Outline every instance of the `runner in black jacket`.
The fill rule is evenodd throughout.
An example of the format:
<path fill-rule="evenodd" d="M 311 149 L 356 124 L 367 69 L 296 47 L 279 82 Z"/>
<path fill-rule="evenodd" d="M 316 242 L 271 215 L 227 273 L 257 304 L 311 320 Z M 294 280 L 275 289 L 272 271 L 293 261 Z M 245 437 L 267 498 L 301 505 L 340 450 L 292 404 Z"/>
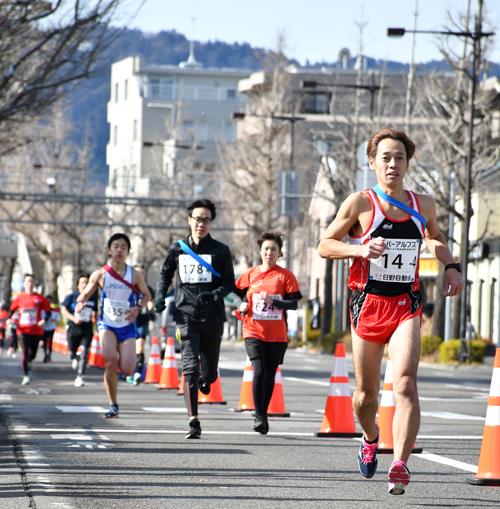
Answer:
<path fill-rule="evenodd" d="M 210 264 L 218 275 L 209 270 L 189 254 L 185 253 L 178 242 L 173 243 L 162 266 L 158 283 L 156 297 L 156 312 L 161 313 L 165 307 L 165 297 L 170 286 L 174 281 L 175 297 L 174 319 L 177 326 L 177 338 L 182 341 L 182 367 L 185 380 L 184 395 L 190 421 L 190 428 L 186 438 L 199 438 L 202 433 L 198 416 L 198 389 L 205 394 L 209 393 L 211 384 L 217 379 L 217 373 L 221 339 L 225 320 L 224 297 L 235 289 L 232 256 L 228 247 L 212 238 L 209 233 L 211 222 L 216 218 L 216 207 L 209 199 L 195 200 L 188 208 L 188 222 L 192 233 L 184 241 L 194 253 Z"/>

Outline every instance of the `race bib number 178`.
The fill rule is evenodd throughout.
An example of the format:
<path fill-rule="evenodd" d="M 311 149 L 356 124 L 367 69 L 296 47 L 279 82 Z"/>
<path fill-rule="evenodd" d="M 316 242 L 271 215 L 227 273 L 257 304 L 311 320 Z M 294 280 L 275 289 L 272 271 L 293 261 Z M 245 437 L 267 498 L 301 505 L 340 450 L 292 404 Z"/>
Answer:
<path fill-rule="evenodd" d="M 199 263 L 192 257 L 186 254 L 181 254 L 179 257 L 179 275 L 182 283 L 208 283 L 212 282 L 212 273 Z M 212 265 L 212 256 L 208 254 L 201 254 L 200 257 L 209 264 Z"/>

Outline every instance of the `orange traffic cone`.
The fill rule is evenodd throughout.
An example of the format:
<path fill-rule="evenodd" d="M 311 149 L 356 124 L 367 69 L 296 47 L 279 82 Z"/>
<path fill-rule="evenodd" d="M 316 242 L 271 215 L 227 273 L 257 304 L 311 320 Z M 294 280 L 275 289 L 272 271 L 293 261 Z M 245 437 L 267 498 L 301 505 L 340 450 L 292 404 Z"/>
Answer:
<path fill-rule="evenodd" d="M 177 389 L 179 385 L 179 380 L 176 361 L 175 352 L 174 340 L 172 337 L 168 337 L 166 347 L 158 389 Z"/>
<path fill-rule="evenodd" d="M 105 366 L 105 361 L 100 344 L 100 340 L 98 335 L 94 335 L 92 341 L 88 361 L 88 365 L 93 367 L 104 368 Z"/>
<path fill-rule="evenodd" d="M 53 352 L 62 353 L 64 345 L 67 345 L 66 335 L 66 331 L 65 330 L 58 327 L 57 327 L 54 334 L 53 339 L 52 348 Z"/>
<path fill-rule="evenodd" d="M 243 378 L 240 393 L 240 397 L 239 404 L 235 411 L 239 412 L 248 411 L 252 411 L 255 409 L 253 397 L 253 367 L 251 362 L 248 356 L 243 371 Z"/>
<path fill-rule="evenodd" d="M 275 384 L 272 395 L 271 400 L 268 407 L 268 415 L 271 416 L 290 417 L 290 413 L 286 411 L 285 404 L 283 388 L 282 379 L 282 374 L 279 366 L 275 375 Z"/>
<path fill-rule="evenodd" d="M 185 378 L 184 373 L 182 373 L 180 383 L 178 389 L 177 395 L 183 395 L 184 393 Z"/>
<path fill-rule="evenodd" d="M 223 398 L 221 381 L 219 373 L 216 381 L 210 385 L 210 392 L 206 395 L 198 391 L 198 404 L 228 404 Z"/>
<path fill-rule="evenodd" d="M 380 405 L 378 414 L 379 436 L 379 444 L 377 452 L 381 454 L 391 454 L 394 452 L 393 445 L 393 423 L 396 405 L 393 389 L 393 374 L 392 363 L 390 359 L 387 359 L 386 367 Z M 422 449 L 414 445 L 412 449 L 412 453 L 421 453 Z"/>
<path fill-rule="evenodd" d="M 500 486 L 500 348 L 497 348 L 495 357 L 487 409 L 484 429 L 479 461 L 478 470 L 475 478 L 467 481 L 469 484 L 480 485 L 487 485 Z"/>
<path fill-rule="evenodd" d="M 152 341 L 151 349 L 147 367 L 145 383 L 159 383 L 161 375 L 161 360 L 159 346 L 159 341 L 157 336 L 153 336 Z"/>
<path fill-rule="evenodd" d="M 330 384 L 322 423 L 320 431 L 315 435 L 319 437 L 358 437 L 362 435 L 356 431 L 352 406 L 352 399 L 350 391 L 345 350 L 345 345 L 339 342 L 336 345 L 334 356 L 334 362 L 330 379 Z"/>

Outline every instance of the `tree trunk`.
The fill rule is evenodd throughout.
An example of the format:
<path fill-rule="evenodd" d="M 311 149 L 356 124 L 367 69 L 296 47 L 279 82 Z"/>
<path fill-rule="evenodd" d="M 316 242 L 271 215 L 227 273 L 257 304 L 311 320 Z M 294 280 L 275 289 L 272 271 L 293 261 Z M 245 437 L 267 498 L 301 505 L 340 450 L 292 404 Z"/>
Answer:
<path fill-rule="evenodd" d="M 2 293 L 4 302 L 8 305 L 10 305 L 12 288 L 12 279 L 15 266 L 16 262 L 16 258 L 9 258 L 5 260 L 4 267 L 4 275 Z"/>
<path fill-rule="evenodd" d="M 444 280 L 444 271 L 441 267 L 436 282 L 436 290 L 434 300 L 434 305 L 432 325 L 432 334 L 440 337 L 444 339 L 445 311 L 445 299 L 442 293 L 441 289 L 443 288 Z"/>
<path fill-rule="evenodd" d="M 324 290 L 323 307 L 323 319 L 321 323 L 321 328 L 320 341 L 322 341 L 324 337 L 330 334 L 331 329 L 332 315 L 333 293 L 333 259 L 326 259 L 325 264 Z"/>

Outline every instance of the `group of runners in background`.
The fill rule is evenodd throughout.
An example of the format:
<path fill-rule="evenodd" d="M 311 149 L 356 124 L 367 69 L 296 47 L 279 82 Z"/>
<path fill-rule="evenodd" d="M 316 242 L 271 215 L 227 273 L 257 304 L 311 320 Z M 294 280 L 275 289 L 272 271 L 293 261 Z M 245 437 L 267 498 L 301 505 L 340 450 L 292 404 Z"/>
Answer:
<path fill-rule="evenodd" d="M 246 351 L 254 369 L 253 390 L 255 409 L 254 431 L 264 434 L 269 432 L 267 411 L 274 387 L 275 374 L 284 357 L 288 345 L 286 311 L 296 309 L 302 296 L 296 279 L 291 271 L 278 265 L 283 245 L 282 235 L 265 231 L 257 242 L 261 263 L 244 271 L 235 281 L 232 255 L 229 247 L 213 238 L 209 232 L 216 217 L 216 207 L 209 199 L 195 200 L 187 209 L 189 235 L 171 245 L 161 268 L 155 295 L 147 284 L 144 269 L 126 264 L 131 245 L 128 235 L 117 233 L 108 238 L 108 262 L 91 274 L 79 276 L 76 290 L 63 300 L 61 312 L 67 323 L 67 334 L 72 366 L 76 370 L 75 387 L 83 386 L 88 352 L 96 322 L 105 361 L 104 384 L 109 404 L 104 418 L 119 417 L 117 372 L 121 372 L 132 383 L 139 384 L 144 364 L 144 348 L 149 320 L 164 311 L 167 293 L 173 289 L 175 298 L 174 315 L 177 339 L 181 342 L 182 369 L 185 381 L 184 395 L 188 418 L 187 439 L 200 439 L 202 432 L 198 411 L 198 391 L 208 394 L 218 375 L 218 363 L 225 316 L 224 297 L 233 292 L 242 300 L 239 308 Z M 420 415 L 416 379 L 420 348 L 420 328 L 422 308 L 418 277 L 418 260 L 424 239 L 430 252 L 445 266 L 444 295 L 457 296 L 464 287 L 459 265 L 455 263 L 437 224 L 435 201 L 428 196 L 405 190 L 403 180 L 416 147 L 404 132 L 386 128 L 374 133 L 367 145 L 368 160 L 379 184 L 372 189 L 353 193 L 344 202 L 319 244 L 321 257 L 352 260 L 348 285 L 352 293 L 350 304 L 355 385 L 353 407 L 364 434 L 358 456 L 359 471 L 364 478 L 372 478 L 376 471 L 379 434 L 376 418 L 380 385 L 380 367 L 386 344 L 393 364 L 396 407 L 394 435 L 394 460 L 388 472 L 389 494 L 403 494 L 410 478 L 407 462 L 418 431 Z M 51 334 L 60 318 L 59 307 L 35 291 L 35 278 L 28 274 L 24 280 L 24 289 L 0 315 L 5 343 L 8 313 L 11 322 L 15 320 L 22 353 L 23 384 L 30 383 L 30 364 L 35 357 L 39 342 L 44 338 L 44 361 L 50 361 Z"/>

